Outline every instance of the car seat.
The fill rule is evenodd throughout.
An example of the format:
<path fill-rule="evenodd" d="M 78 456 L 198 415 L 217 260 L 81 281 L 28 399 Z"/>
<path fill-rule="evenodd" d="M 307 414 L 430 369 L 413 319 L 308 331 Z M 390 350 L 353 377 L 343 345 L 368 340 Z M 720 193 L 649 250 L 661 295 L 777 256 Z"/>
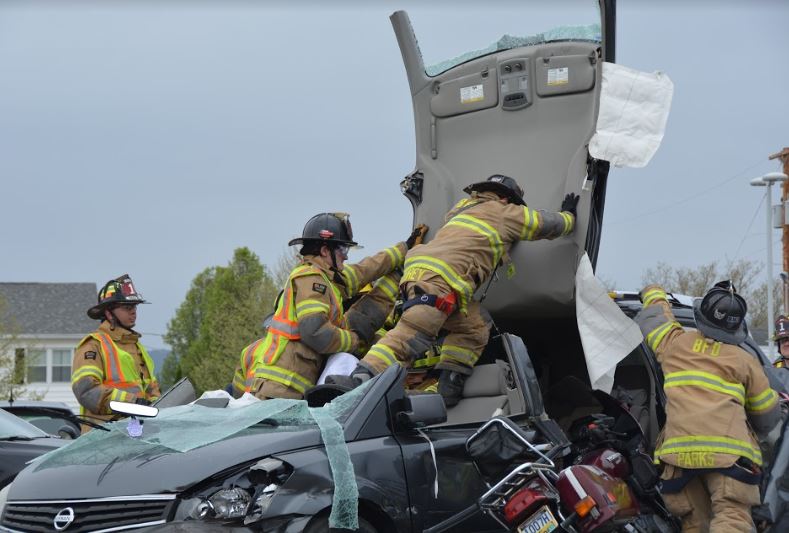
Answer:
<path fill-rule="evenodd" d="M 502 360 L 498 360 L 493 363 L 475 366 L 472 375 L 465 381 L 462 397 L 458 404 L 447 410 L 447 424 L 455 424 L 471 422 L 487 421 L 494 416 L 510 414 L 510 401 L 514 391 L 508 384 L 512 381 L 508 377 L 511 371 L 509 364 Z"/>

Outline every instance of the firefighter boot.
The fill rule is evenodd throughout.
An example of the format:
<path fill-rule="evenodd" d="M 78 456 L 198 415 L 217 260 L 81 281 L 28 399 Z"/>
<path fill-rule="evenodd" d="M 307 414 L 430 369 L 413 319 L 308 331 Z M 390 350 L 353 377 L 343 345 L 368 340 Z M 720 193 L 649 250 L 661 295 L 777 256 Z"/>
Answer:
<path fill-rule="evenodd" d="M 442 370 L 439 378 L 437 391 L 444 399 L 445 404 L 447 408 L 457 405 L 462 396 L 464 384 L 468 376 L 453 370 Z"/>

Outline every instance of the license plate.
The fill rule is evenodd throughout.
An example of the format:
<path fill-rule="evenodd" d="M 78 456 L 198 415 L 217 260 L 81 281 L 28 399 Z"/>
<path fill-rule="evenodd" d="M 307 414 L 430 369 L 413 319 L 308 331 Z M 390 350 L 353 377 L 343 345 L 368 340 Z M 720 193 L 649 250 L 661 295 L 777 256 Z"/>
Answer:
<path fill-rule="evenodd" d="M 558 527 L 558 523 L 550 510 L 547 506 L 543 506 L 534 514 L 517 528 L 518 533 L 549 533 Z"/>

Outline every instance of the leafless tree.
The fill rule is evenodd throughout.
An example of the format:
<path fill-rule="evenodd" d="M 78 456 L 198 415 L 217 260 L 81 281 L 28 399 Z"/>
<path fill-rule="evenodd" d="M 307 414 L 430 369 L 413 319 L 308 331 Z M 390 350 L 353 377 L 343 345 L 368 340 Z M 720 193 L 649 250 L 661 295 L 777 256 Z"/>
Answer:
<path fill-rule="evenodd" d="M 647 269 L 642 278 L 643 284 L 658 283 L 670 292 L 695 296 L 701 296 L 717 281 L 731 279 L 738 291 L 747 300 L 749 307 L 749 325 L 753 328 L 765 328 L 767 320 L 767 295 L 766 282 L 760 282 L 759 278 L 765 265 L 757 261 L 746 259 L 721 264 L 718 260 L 695 267 L 680 266 L 676 267 L 660 261 L 654 268 Z M 776 317 L 781 312 L 782 302 L 781 284 L 777 279 L 773 286 Z"/>

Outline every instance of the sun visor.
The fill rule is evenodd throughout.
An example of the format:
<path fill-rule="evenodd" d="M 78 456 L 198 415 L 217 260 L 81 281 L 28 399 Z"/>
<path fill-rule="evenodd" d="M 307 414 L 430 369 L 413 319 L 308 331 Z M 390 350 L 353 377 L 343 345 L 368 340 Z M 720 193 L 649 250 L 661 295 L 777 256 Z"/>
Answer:
<path fill-rule="evenodd" d="M 599 281 L 595 276 L 588 256 L 584 254 L 579 263 L 575 280 L 577 324 L 583 348 L 590 381 L 593 389 L 598 389 L 610 394 L 612 390 L 616 365 L 641 343 L 643 337 L 638 326 L 622 312 Z"/>
<path fill-rule="evenodd" d="M 608 161 L 615 166 L 637 168 L 644 167 L 652 158 L 662 141 L 673 95 L 673 84 L 667 75 L 661 72 L 645 73 L 616 64 L 605 62 L 602 68 L 602 82 L 599 111 L 595 133 L 589 143 L 589 154 L 596 159 Z"/>

